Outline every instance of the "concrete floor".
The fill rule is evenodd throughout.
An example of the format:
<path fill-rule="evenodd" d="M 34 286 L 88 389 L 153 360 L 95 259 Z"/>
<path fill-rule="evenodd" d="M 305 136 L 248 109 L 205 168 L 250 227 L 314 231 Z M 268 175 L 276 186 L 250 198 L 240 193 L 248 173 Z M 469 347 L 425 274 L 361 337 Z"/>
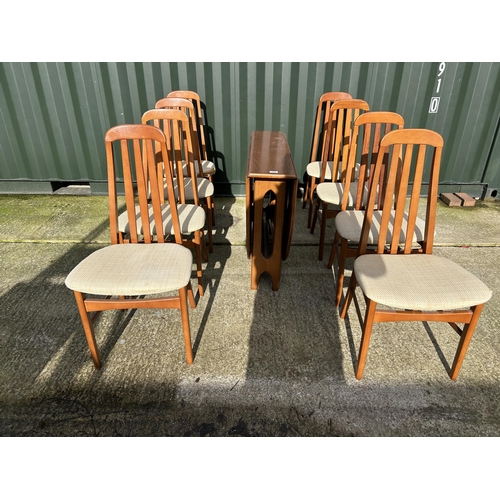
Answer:
<path fill-rule="evenodd" d="M 475 207 L 452 208 L 438 202 L 436 253 L 455 260 L 482 279 L 494 292 L 482 315 L 459 376 L 455 383 L 447 376 L 459 338 L 448 325 L 412 323 L 378 325 L 373 333 L 363 381 L 353 377 L 361 333 L 353 308 L 344 322 L 333 305 L 334 276 L 317 257 L 318 230 L 312 236 L 306 228 L 306 212 L 298 199 L 291 255 L 283 264 L 280 290 L 273 293 L 268 275 L 261 276 L 258 291 L 250 291 L 250 265 L 245 248 L 245 204 L 243 198 L 216 198 L 217 211 L 213 253 L 204 267 L 205 294 L 189 314 L 196 361 L 190 366 L 186 365 L 179 311 L 110 312 L 102 314 L 95 328 L 104 367 L 99 372 L 93 367 L 72 292 L 63 285 L 66 275 L 84 257 L 109 241 L 106 197 L 94 196 L 0 196 L 0 434 L 4 436 L 500 436 L 500 427 L 500 267 L 500 203 L 494 200 L 477 203 Z M 331 243 L 335 224 L 329 220 L 328 239 Z"/>

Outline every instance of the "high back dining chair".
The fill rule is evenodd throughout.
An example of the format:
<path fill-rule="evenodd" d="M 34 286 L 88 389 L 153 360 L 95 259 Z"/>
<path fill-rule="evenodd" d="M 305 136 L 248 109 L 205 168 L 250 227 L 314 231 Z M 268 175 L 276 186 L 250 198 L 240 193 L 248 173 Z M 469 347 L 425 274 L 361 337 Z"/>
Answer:
<path fill-rule="evenodd" d="M 361 226 L 364 214 L 363 209 L 366 203 L 369 188 L 370 174 L 373 170 L 378 157 L 382 137 L 391 130 L 404 128 L 404 120 L 402 116 L 393 112 L 372 111 L 364 113 L 357 118 L 354 125 L 349 153 L 346 177 L 340 211 L 335 220 L 336 228 L 332 249 L 327 267 L 332 268 L 336 254 L 338 258 L 338 267 L 336 289 L 336 306 L 340 305 L 342 293 L 346 259 L 357 255 L 357 245 L 360 240 Z M 338 199 L 338 184 L 325 182 L 320 184 L 317 189 L 318 197 L 323 203 L 332 203 Z M 356 167 L 358 171 L 357 182 L 351 182 L 353 172 Z M 417 227 L 423 227 L 424 222 L 417 218 Z M 384 196 L 381 191 L 378 196 Z M 377 241 L 370 241 L 371 245 Z M 372 235 L 377 234 L 373 230 Z M 339 243 L 340 249 L 337 254 Z M 347 210 L 348 206 L 352 210 Z"/>
<path fill-rule="evenodd" d="M 197 178 L 194 166 L 194 157 L 193 148 L 189 131 L 189 120 L 185 113 L 179 110 L 167 109 L 153 109 L 145 112 L 142 118 L 142 123 L 152 125 L 159 128 L 163 131 L 166 138 L 167 161 L 159 161 L 156 173 L 159 185 L 163 185 L 165 192 L 169 187 L 171 181 L 175 197 L 178 205 L 179 219 L 183 245 L 195 251 L 197 271 L 198 289 L 200 296 L 204 295 L 203 287 L 202 254 L 206 261 L 208 257 L 204 234 L 204 228 L 206 221 L 206 212 L 200 204 L 198 190 L 194 188 L 201 179 Z M 128 218 L 125 212 L 119 218 L 119 229 L 125 233 L 128 229 Z M 170 224 L 168 207 L 165 205 L 165 215 L 164 224 Z M 184 177 L 184 167 L 187 161 L 189 176 Z M 187 202 L 193 199 L 193 203 Z"/>
<path fill-rule="evenodd" d="M 182 111 L 188 116 L 190 123 L 190 127 L 183 130 L 184 136 L 189 133 L 192 145 L 193 157 L 194 161 L 193 166 L 197 176 L 196 180 L 197 192 L 200 200 L 203 207 L 207 214 L 207 229 L 209 248 L 211 254 L 213 251 L 213 243 L 212 226 L 213 218 L 212 213 L 214 206 L 213 198 L 214 196 L 214 185 L 203 170 L 202 165 L 201 153 L 198 136 L 196 132 L 196 112 L 195 107 L 190 100 L 183 98 L 172 98 L 164 98 L 158 101 L 155 106 L 156 109 L 177 109 Z M 191 178 L 191 164 L 183 157 L 182 161 L 185 189 L 188 195 L 188 199 L 192 199 L 194 182 Z M 182 139 L 187 140 L 187 136 Z"/>
<path fill-rule="evenodd" d="M 214 163 L 209 160 L 206 144 L 206 135 L 200 96 L 196 92 L 189 90 L 176 90 L 170 92 L 167 96 L 167 98 L 182 98 L 190 100 L 193 104 L 195 108 L 195 111 L 193 123 L 193 128 L 197 141 L 201 158 L 201 168 L 203 175 L 213 182 L 213 177 L 216 173 L 216 167 Z M 210 209 L 212 217 L 212 225 L 215 225 L 215 208 L 214 197 L 212 197 L 208 200 L 211 204 Z"/>
<path fill-rule="evenodd" d="M 322 189 L 328 191 L 328 196 L 324 199 L 317 198 L 310 233 L 314 233 L 315 225 L 318 218 L 320 219 L 320 233 L 318 259 L 323 260 L 323 254 L 327 220 L 335 217 L 340 212 L 340 207 L 343 197 L 347 172 L 348 158 L 354 124 L 359 115 L 370 110 L 368 103 L 360 99 L 338 100 L 331 106 L 327 132 L 322 155 L 321 166 L 321 173 L 316 191 L 321 183 L 327 183 L 330 187 Z M 331 162 L 331 174 L 327 180 L 328 162 Z M 355 168 L 349 174 L 356 176 Z M 354 182 L 351 189 L 356 189 Z M 329 208 L 330 204 L 334 208 Z"/>
<path fill-rule="evenodd" d="M 448 259 L 432 254 L 433 248 L 440 163 L 444 141 L 437 132 L 424 129 L 403 129 L 390 132 L 382 138 L 380 150 L 370 186 L 370 190 L 364 217 L 358 253 L 341 313 L 341 318 L 345 318 L 350 302 L 354 299 L 362 330 L 362 335 L 356 374 L 357 379 L 362 379 L 373 324 L 381 322 L 414 321 L 430 321 L 447 322 L 461 336 L 449 375 L 452 380 L 456 380 L 484 304 L 491 298 L 492 293 L 485 284 L 467 270 Z M 412 253 L 419 201 L 422 186 L 429 178 L 424 233 L 420 253 Z M 384 190 L 385 198 L 380 218 L 378 242 L 374 253 L 366 253 L 377 205 L 380 190 Z M 361 288 L 366 304 L 365 315 L 362 319 L 355 291 L 357 284 Z M 389 154 L 388 167 L 384 169 L 384 154 Z M 405 225 L 405 237 L 403 242 L 400 235 Z M 407 194 L 412 191 L 407 209 Z M 456 323 L 464 323 L 463 329 Z"/>
<path fill-rule="evenodd" d="M 94 332 L 93 322 L 100 311 L 106 310 L 148 308 L 178 308 L 181 312 L 187 363 L 193 362 L 187 301 L 188 297 L 191 307 L 196 307 L 190 281 L 192 268 L 192 253 L 183 246 L 177 208 L 172 182 L 168 182 L 168 199 L 172 202 L 168 205 L 171 227 L 167 234 L 163 230 L 162 220 L 166 207 L 161 201 L 164 187 L 156 182 L 157 169 L 153 142 L 158 143 L 163 159 L 167 156 L 164 133 L 151 125 L 130 125 L 119 125 L 108 130 L 105 137 L 108 178 L 110 221 L 111 245 L 96 251 L 82 261 L 70 272 L 65 281 L 66 286 L 73 290 L 94 364 L 97 369 L 102 367 Z M 131 222 L 129 226 L 130 244 L 125 244 L 118 229 L 117 178 L 123 179 L 125 191 L 126 210 Z M 155 294 L 165 294 L 176 290 L 178 295 L 165 297 L 143 297 Z M 166 243 L 167 237 L 173 234 L 175 243 Z M 138 202 L 137 206 L 134 191 L 134 178 L 136 182 Z M 141 222 L 142 232 L 136 220 L 136 214 Z M 149 187 L 145 174 L 146 170 L 149 177 Z"/>
<path fill-rule="evenodd" d="M 308 206 L 308 218 L 307 227 L 310 228 L 311 224 L 313 209 L 313 202 L 317 182 L 321 175 L 321 160 L 324 144 L 324 138 L 326 137 L 330 110 L 332 104 L 337 100 L 353 98 L 349 93 L 333 91 L 322 94 L 317 105 L 310 161 L 306 168 L 306 184 L 304 192 L 302 209 Z M 331 167 L 329 164 L 324 178 L 329 179 L 331 175 Z"/>

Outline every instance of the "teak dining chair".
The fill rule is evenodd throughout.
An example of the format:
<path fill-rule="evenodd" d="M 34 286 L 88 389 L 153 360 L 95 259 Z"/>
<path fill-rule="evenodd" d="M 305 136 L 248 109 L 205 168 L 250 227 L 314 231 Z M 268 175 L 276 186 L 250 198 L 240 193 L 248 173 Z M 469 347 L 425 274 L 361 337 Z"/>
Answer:
<path fill-rule="evenodd" d="M 467 270 L 448 259 L 432 254 L 433 248 L 440 163 L 444 139 L 436 132 L 424 129 L 403 129 L 390 132 L 382 138 L 381 145 L 371 183 L 368 201 L 364 216 L 360 243 L 346 297 L 341 312 L 341 318 L 345 318 L 351 301 L 354 301 L 362 329 L 362 335 L 356 374 L 357 380 L 362 378 L 371 334 L 374 323 L 409 321 L 433 321 L 449 323 L 460 336 L 458 346 L 449 375 L 452 380 L 456 379 L 484 305 L 491 297 L 492 293 L 485 284 Z M 414 245 L 417 213 L 422 186 L 428 177 L 428 186 L 424 234 L 420 253 L 411 253 Z M 380 218 L 378 242 L 375 253 L 366 253 L 380 191 L 384 191 L 385 199 Z M 361 318 L 361 310 L 355 291 L 359 284 L 366 303 L 365 316 Z M 390 157 L 385 170 L 383 158 L 387 153 Z M 405 237 L 403 242 L 400 235 L 405 225 Z M 411 192 L 407 210 L 407 195 Z"/>
<path fill-rule="evenodd" d="M 310 161 L 306 168 L 306 176 L 307 176 L 303 199 L 303 209 L 308 206 L 308 215 L 307 228 L 311 227 L 316 184 L 321 175 L 321 158 L 323 150 L 325 136 L 326 138 L 329 116 L 329 112 L 332 104 L 338 100 L 353 98 L 347 92 L 333 91 L 322 94 L 317 105 Z M 326 180 L 331 179 L 331 165 L 328 165 L 325 175 Z"/>
<path fill-rule="evenodd" d="M 163 130 L 166 138 L 166 148 L 168 155 L 168 161 L 157 163 L 157 182 L 167 190 L 170 178 L 178 206 L 179 219 L 183 245 L 195 250 L 199 295 L 204 296 L 203 285 L 202 258 L 208 259 L 204 234 L 204 228 L 206 221 L 206 212 L 200 204 L 200 196 L 194 186 L 198 184 L 198 188 L 205 183 L 211 184 L 208 180 L 198 178 L 194 169 L 194 156 L 189 124 L 189 120 L 186 114 L 179 110 L 167 109 L 153 109 L 145 112 L 142 118 L 143 124 L 153 125 Z M 128 229 L 128 222 L 127 213 L 122 213 L 119 219 L 119 229 L 125 233 Z M 184 177 L 184 166 L 187 161 L 189 176 Z M 169 218 L 164 219 L 164 224 L 169 224 Z M 190 199 L 194 203 L 187 203 Z M 168 211 L 164 213 L 168 217 Z"/>
<path fill-rule="evenodd" d="M 183 131 L 184 136 L 189 132 L 192 145 L 194 162 L 189 162 L 183 158 L 182 161 L 186 195 L 189 200 L 193 199 L 193 181 L 191 178 L 191 163 L 193 163 L 194 170 L 197 176 L 196 181 L 197 190 L 201 205 L 207 213 L 207 232 L 208 236 L 209 252 L 213 253 L 213 245 L 212 224 L 213 220 L 212 211 L 214 207 L 213 196 L 214 198 L 214 186 L 212 182 L 203 170 L 202 165 L 201 154 L 196 129 L 196 111 L 194 105 L 190 100 L 183 98 L 172 98 L 164 98 L 158 101 L 155 106 L 156 109 L 175 109 L 180 110 L 186 114 L 190 121 L 190 128 Z M 182 139 L 187 140 L 187 136 Z"/>
<path fill-rule="evenodd" d="M 326 139 L 324 145 L 321 163 L 322 170 L 316 191 L 321 183 L 329 183 L 328 196 L 324 199 L 317 198 L 310 233 L 314 233 L 315 225 L 318 218 L 320 219 L 320 233 L 318 258 L 321 262 L 323 258 L 324 246 L 326 231 L 326 223 L 328 219 L 333 218 L 340 212 L 340 207 L 343 197 L 346 180 L 349 150 L 351 142 L 351 138 L 355 120 L 363 113 L 370 110 L 368 103 L 360 99 L 338 100 L 331 106 Z M 328 162 L 331 162 L 331 176 L 327 179 Z M 356 168 L 349 173 L 357 178 Z M 356 190 L 354 182 L 351 187 Z"/>
<path fill-rule="evenodd" d="M 181 313 L 187 364 L 193 363 L 187 299 L 194 309 L 195 303 L 190 281 L 192 269 L 192 252 L 183 246 L 177 208 L 171 178 L 168 183 L 168 198 L 171 202 L 167 210 L 162 202 L 163 185 L 157 183 L 154 141 L 159 145 L 163 158 L 167 157 L 164 133 L 151 125 L 131 125 L 120 125 L 112 128 L 105 134 L 109 197 L 111 245 L 96 251 L 82 261 L 70 272 L 65 281 L 66 286 L 74 292 L 81 319 L 94 364 L 98 370 L 102 365 L 95 337 L 93 323 L 100 311 L 107 310 L 120 310 L 142 308 L 178 308 Z M 130 242 L 125 244 L 118 229 L 117 179 L 123 179 L 125 192 L 126 209 L 131 222 L 129 226 Z M 169 213 L 171 229 L 164 233 L 162 220 L 166 209 Z M 145 297 L 153 294 L 170 294 L 166 297 Z M 138 206 L 135 199 L 133 178 L 136 182 Z M 166 240 L 172 233 L 175 243 Z M 136 214 L 142 224 L 136 223 Z M 171 295 L 172 291 L 177 291 L 177 295 Z M 148 183 L 145 172 L 150 176 Z"/>
<path fill-rule="evenodd" d="M 336 256 L 338 256 L 338 270 L 337 274 L 336 305 L 340 305 L 342 293 L 346 258 L 356 256 L 364 213 L 363 209 L 366 204 L 369 188 L 370 173 L 373 169 L 377 160 L 382 137 L 391 130 L 404 128 L 404 120 L 402 116 L 393 112 L 372 111 L 364 113 L 357 118 L 354 125 L 349 153 L 346 177 L 340 211 L 335 220 L 336 228 L 333 246 L 327 267 L 331 269 Z M 338 201 L 338 188 L 336 184 L 324 182 L 320 184 L 317 189 L 318 198 L 323 202 L 332 203 Z M 358 171 L 357 182 L 351 182 L 353 172 L 356 167 Z M 377 232 L 374 230 L 371 233 L 370 245 L 378 243 L 373 237 Z M 417 227 L 422 228 L 425 222 L 417 218 Z M 381 207 L 383 193 L 379 193 Z M 340 244 L 340 251 L 336 250 Z M 423 234 L 421 229 L 419 235 Z"/>
<path fill-rule="evenodd" d="M 204 176 L 208 178 L 212 182 L 217 170 L 215 164 L 209 160 L 206 143 L 206 137 L 205 122 L 204 122 L 200 96 L 196 92 L 189 90 L 176 90 L 170 92 L 167 96 L 167 98 L 182 98 L 190 100 L 193 104 L 195 108 L 195 119 L 193 122 L 193 129 L 196 136 L 199 149 L 199 153 L 201 157 L 201 167 Z M 215 206 L 214 199 L 213 197 L 208 201 L 212 203 L 210 209 L 212 216 L 212 226 L 215 226 Z"/>

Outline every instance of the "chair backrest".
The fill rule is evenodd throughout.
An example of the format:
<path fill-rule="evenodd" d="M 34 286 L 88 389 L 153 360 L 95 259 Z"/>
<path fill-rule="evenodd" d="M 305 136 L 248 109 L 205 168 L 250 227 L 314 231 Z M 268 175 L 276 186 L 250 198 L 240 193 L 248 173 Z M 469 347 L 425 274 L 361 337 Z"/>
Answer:
<path fill-rule="evenodd" d="M 179 197 L 178 201 L 183 204 L 186 203 L 186 199 L 184 189 L 184 178 L 183 165 L 185 164 L 194 186 L 196 186 L 197 171 L 195 171 L 194 152 L 192 137 L 193 133 L 189 117 L 182 111 L 178 109 L 165 109 L 155 109 L 146 111 L 142 117 L 142 124 L 152 123 L 156 127 L 160 128 L 164 132 L 166 139 L 166 148 L 168 152 L 168 162 L 164 161 L 158 163 L 162 170 L 157 170 L 157 176 L 158 182 L 163 178 L 167 169 L 170 173 L 170 176 L 177 179 Z M 198 189 L 193 189 L 193 199 L 195 205 L 199 205 Z"/>
<path fill-rule="evenodd" d="M 154 221 L 157 242 L 164 243 L 169 235 L 164 234 L 162 219 L 162 206 L 164 195 L 163 181 L 160 185 L 156 176 L 158 160 L 168 158 L 168 152 L 166 146 L 166 138 L 163 132 L 154 126 L 139 124 L 117 125 L 109 129 L 105 135 L 105 139 L 108 179 L 111 243 L 116 244 L 120 242 L 118 225 L 117 179 L 123 179 L 125 195 L 126 208 L 129 224 L 130 242 L 137 243 L 142 240 L 146 243 L 151 243 L 155 237 L 150 230 L 150 223 Z M 176 243 L 182 243 L 178 215 L 170 172 L 167 171 L 168 193 Z M 139 205 L 143 235 L 138 234 L 136 218 L 137 214 L 136 209 Z M 155 148 L 159 153 L 155 154 Z"/>
<path fill-rule="evenodd" d="M 373 171 L 359 248 L 359 254 L 365 253 L 370 229 L 375 210 L 381 210 L 380 225 L 377 253 L 411 253 L 419 204 L 423 184 L 427 186 L 427 196 L 424 237 L 421 252 L 432 254 L 433 247 L 440 164 L 444 142 L 442 136 L 434 131 L 423 129 L 402 129 L 389 132 L 381 140 L 380 149 L 375 167 Z M 384 248 L 389 230 L 389 221 L 392 225 L 389 248 Z M 406 225 L 404 244 L 400 243 L 403 224 Z M 386 195 L 380 202 L 378 194 L 382 190 Z M 388 154 L 388 161 L 383 159 Z"/>
<path fill-rule="evenodd" d="M 327 162 L 332 162 L 332 169 L 331 182 L 345 182 L 352 131 L 356 120 L 361 113 L 370 110 L 368 103 L 360 99 L 343 99 L 333 103 L 329 110 L 328 117 L 327 133 L 324 142 L 322 156 L 321 155 L 322 168 L 320 182 L 324 182 L 327 169 Z"/>
<path fill-rule="evenodd" d="M 332 91 L 323 94 L 320 98 L 317 106 L 312 146 L 311 151 L 311 162 L 320 160 L 324 142 L 324 137 L 326 136 L 327 130 L 329 111 L 333 103 L 339 100 L 352 98 L 352 96 L 345 92 Z"/>
<path fill-rule="evenodd" d="M 169 98 L 182 98 L 190 100 L 194 106 L 196 119 L 193 125 L 193 130 L 196 135 L 202 160 L 208 160 L 205 134 L 205 130 L 200 96 L 196 92 L 188 90 L 175 90 L 177 91 L 172 91 L 166 96 Z"/>
<path fill-rule="evenodd" d="M 345 175 L 345 185 L 343 198 L 341 206 L 343 211 L 347 209 L 351 183 L 355 178 L 357 181 L 357 193 L 354 201 L 353 208 L 359 211 L 363 206 L 366 190 L 369 186 L 370 174 L 372 172 L 377 160 L 380 147 L 380 142 L 383 136 L 392 130 L 404 128 L 404 120 L 402 116 L 394 112 L 376 111 L 369 111 L 358 116 L 354 123 L 351 137 L 347 167 Z M 382 165 L 384 166 L 387 159 L 387 155 L 385 155 L 385 161 Z M 378 194 L 383 197 L 383 192 Z"/>
<path fill-rule="evenodd" d="M 198 119 L 195 106 L 191 100 L 185 98 L 169 97 L 165 97 L 156 102 L 155 109 L 177 109 L 182 111 L 189 117 L 191 124 L 191 138 L 193 145 L 194 158 L 198 163 L 198 176 L 203 177 L 202 161 L 201 150 L 197 131 L 198 123 L 197 125 Z"/>

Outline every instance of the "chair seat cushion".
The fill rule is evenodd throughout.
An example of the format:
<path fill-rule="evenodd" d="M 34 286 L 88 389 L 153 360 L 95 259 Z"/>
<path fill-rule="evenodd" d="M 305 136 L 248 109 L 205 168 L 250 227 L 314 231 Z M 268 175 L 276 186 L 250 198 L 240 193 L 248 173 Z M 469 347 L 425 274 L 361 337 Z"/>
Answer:
<path fill-rule="evenodd" d="M 85 293 L 99 295 L 136 295 L 163 293 L 179 289 L 187 285 L 190 279 L 192 270 L 192 254 L 190 250 L 180 245 L 173 243 L 154 243 L 152 244 L 119 244 L 106 247 L 96 251 L 86 258 L 75 267 L 66 278 L 65 283 L 68 288 Z"/>
<path fill-rule="evenodd" d="M 203 228 L 205 224 L 206 214 L 203 208 L 192 204 L 177 204 L 180 228 L 182 234 L 190 234 Z M 172 222 L 172 218 L 169 203 L 162 205 L 162 218 L 164 225 L 164 235 L 174 234 L 174 230 Z M 130 233 L 127 211 L 118 216 L 118 230 L 123 233 Z M 142 221 L 140 215 L 140 206 L 135 207 L 137 230 L 138 234 L 143 234 Z M 154 220 L 153 209 L 152 205 L 149 205 L 149 217 L 151 234 L 156 234 L 156 230 Z"/>
<path fill-rule="evenodd" d="M 205 178 L 196 178 L 198 193 L 199 198 L 206 198 L 214 195 L 214 186 L 212 182 Z M 185 177 L 183 178 L 185 197 L 186 200 L 193 200 L 193 183 L 191 177 Z M 176 196 L 178 196 L 178 191 L 179 187 L 177 177 L 174 180 L 174 188 Z M 165 192 L 166 199 L 168 196 L 167 192 Z"/>
<path fill-rule="evenodd" d="M 335 220 L 336 230 L 342 238 L 346 239 L 353 242 L 359 242 L 361 234 L 365 211 L 359 210 L 348 210 L 338 214 Z M 374 211 L 368 239 L 368 244 L 377 244 L 380 232 L 380 223 L 382 215 L 382 211 Z M 417 217 L 416 221 L 416 225 L 413 237 L 413 242 L 424 241 L 425 221 Z M 394 222 L 394 211 L 392 211 L 387 234 L 386 241 L 389 244 L 391 240 Z M 400 243 L 404 243 L 406 234 L 407 222 L 407 215 L 405 212 L 400 237 Z"/>
<path fill-rule="evenodd" d="M 208 160 L 202 160 L 202 171 L 205 176 L 211 175 L 215 175 L 216 171 L 216 167 L 215 167 L 214 163 Z M 187 165 L 185 161 L 183 163 L 183 171 L 184 175 L 189 175 Z M 198 161 L 196 160 L 194 161 L 195 167 L 195 171 L 198 172 Z"/>
<path fill-rule="evenodd" d="M 341 205 L 344 192 L 345 184 L 338 182 L 322 182 L 317 187 L 317 196 L 323 201 L 333 205 Z M 353 206 L 356 198 L 358 186 L 358 182 L 352 182 L 350 185 L 348 199 L 348 206 Z M 368 189 L 366 186 L 364 190 L 363 203 L 365 204 L 368 197 Z"/>
<path fill-rule="evenodd" d="M 465 308 L 487 302 L 493 294 L 486 285 L 475 276 L 454 262 L 440 256 L 423 254 L 366 254 L 357 258 L 354 263 L 354 270 L 357 281 L 365 295 L 375 302 L 394 308 L 420 310 L 424 311 L 435 310 L 451 310 Z"/>
<path fill-rule="evenodd" d="M 306 168 L 307 174 L 312 177 L 318 178 L 318 180 L 321 176 L 322 162 L 318 161 L 315 161 L 308 164 Z M 326 169 L 325 180 L 331 180 L 333 162 L 328 160 Z"/>

